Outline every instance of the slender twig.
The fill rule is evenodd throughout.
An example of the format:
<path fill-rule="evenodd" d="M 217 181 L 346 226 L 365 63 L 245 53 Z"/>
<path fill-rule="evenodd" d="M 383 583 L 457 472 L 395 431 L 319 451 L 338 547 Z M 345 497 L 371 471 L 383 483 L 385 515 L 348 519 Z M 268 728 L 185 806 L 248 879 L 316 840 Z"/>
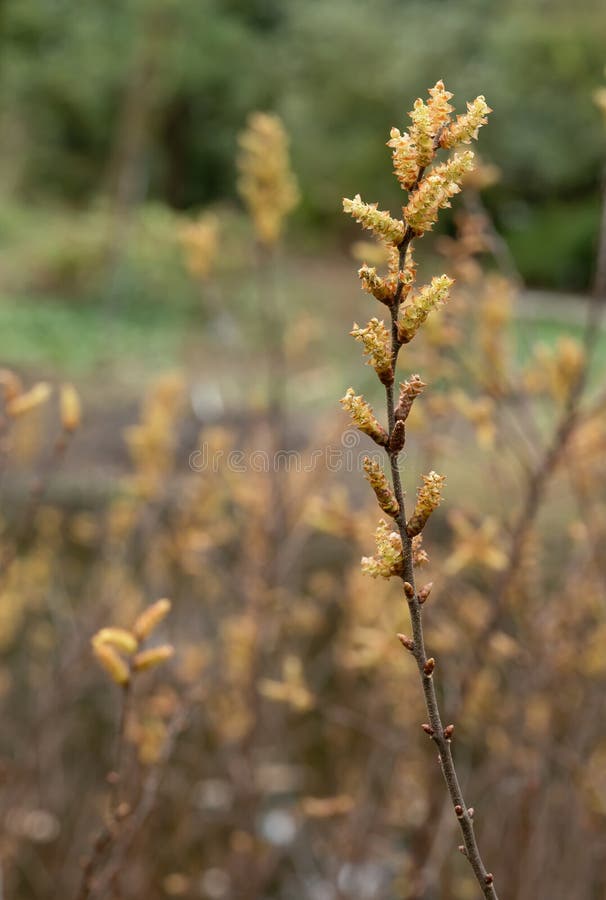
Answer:
<path fill-rule="evenodd" d="M 124 774 L 123 770 L 126 747 L 127 730 L 132 689 L 130 678 L 121 688 L 121 705 L 119 722 L 116 735 L 115 762 L 114 771 L 110 773 L 110 780 L 112 788 L 110 796 L 110 810 L 114 815 L 122 800 L 123 790 Z"/>
<path fill-rule="evenodd" d="M 441 300 L 440 290 L 434 282 L 411 301 L 400 321 L 400 309 L 414 279 L 414 265 L 407 269 L 407 255 L 413 241 L 434 224 L 438 211 L 458 190 L 461 174 L 473 159 L 473 154 L 454 156 L 424 179 L 426 168 L 441 147 L 472 139 L 490 110 L 481 96 L 468 106 L 468 117 L 458 118 L 454 126 L 448 124 L 451 108 L 448 104 L 451 95 L 439 81 L 430 92 L 429 107 L 418 99 L 411 114 L 413 124 L 406 139 L 394 128 L 389 146 L 394 147 L 394 170 L 403 187 L 409 192 L 402 222 L 392 220 L 388 213 L 378 211 L 376 205 L 364 204 L 359 195 L 353 200 L 344 199 L 344 210 L 386 241 L 397 253 L 397 282 L 392 294 L 388 282 L 376 278 L 376 269 L 359 272 L 368 290 L 390 308 L 390 331 L 375 318 L 364 332 L 354 325 L 354 337 L 367 337 L 365 351 L 385 388 L 387 416 L 387 433 L 372 415 L 372 411 L 350 388 L 342 402 L 352 411 L 354 422 L 386 450 L 391 474 L 391 490 L 385 482 L 385 476 L 373 469 L 371 459 L 365 460 L 365 468 L 381 508 L 395 520 L 399 533 L 400 555 L 390 538 L 387 545 L 383 539 L 384 531 L 377 531 L 379 559 L 364 560 L 363 566 L 370 575 L 400 576 L 408 604 L 412 630 L 412 640 L 400 634 L 401 642 L 415 656 L 429 721 L 422 726 L 437 748 L 440 766 L 463 839 L 460 849 L 470 864 L 484 897 L 498 900 L 493 877 L 484 864 L 475 838 L 472 809 L 467 806 L 456 770 L 451 748 L 454 725 L 443 726 L 434 679 L 435 659 L 427 657 L 421 608 L 431 586 L 416 591 L 412 538 L 420 533 L 431 512 L 440 502 L 440 485 L 444 478 L 433 472 L 425 478 L 415 513 L 407 523 L 399 459 L 406 440 L 405 421 L 416 393 L 409 392 L 410 403 L 405 409 L 406 392 L 401 395 L 397 410 L 394 398 L 394 383 L 401 346 L 411 340 L 430 312 Z M 419 376 L 414 376 L 418 387 L 423 388 Z M 411 390 L 408 382 L 401 390 Z"/>
<path fill-rule="evenodd" d="M 82 876 L 77 896 L 78 900 L 87 900 L 96 892 L 96 873 L 113 846 L 122 822 L 131 813 L 130 806 L 126 803 L 121 803 L 122 791 L 122 774 L 131 691 L 130 678 L 121 688 L 121 704 L 119 722 L 116 734 L 114 769 L 107 775 L 110 785 L 108 817 L 94 841 L 88 857 L 83 866 Z"/>
<path fill-rule="evenodd" d="M 164 772 L 174 751 L 177 740 L 189 724 L 193 709 L 190 700 L 178 708 L 170 720 L 158 759 L 150 769 L 144 781 L 140 796 L 134 808 L 125 819 L 124 824 L 110 848 L 110 856 L 106 864 L 104 872 L 99 876 L 95 889 L 99 898 L 103 898 L 112 882 L 120 871 L 129 848 L 155 807 Z"/>
<path fill-rule="evenodd" d="M 414 645 L 413 652 L 419 671 L 432 739 L 437 747 L 442 771 L 462 834 L 464 851 L 485 897 L 498 900 L 493 878 L 484 865 L 475 837 L 473 821 L 461 789 L 455 766 L 449 737 L 445 736 L 435 686 L 433 672 L 429 672 L 422 617 L 422 605 L 419 601 L 415 583 L 412 548 L 412 540 L 407 531 L 404 496 L 398 459 L 399 452 L 388 451 L 393 487 L 399 510 L 395 519 L 402 542 L 404 563 L 401 579 L 412 587 L 411 596 L 407 597 Z M 397 321 L 403 283 L 399 284 L 391 310 L 391 340 L 392 368 L 395 373 L 401 345 L 398 335 Z M 394 387 L 392 383 L 385 386 L 389 433 L 393 431 L 395 420 Z M 408 227 L 400 246 L 400 269 L 404 269 L 407 251 L 414 237 L 412 230 Z M 422 176 L 422 171 L 417 180 L 418 185 Z"/>

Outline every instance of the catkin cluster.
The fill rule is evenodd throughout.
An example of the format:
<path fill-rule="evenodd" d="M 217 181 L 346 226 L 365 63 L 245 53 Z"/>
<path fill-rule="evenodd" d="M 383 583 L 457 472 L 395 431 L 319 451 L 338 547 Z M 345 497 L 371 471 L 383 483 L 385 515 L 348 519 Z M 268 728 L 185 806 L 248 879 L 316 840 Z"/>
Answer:
<path fill-rule="evenodd" d="M 462 144 L 468 144 L 476 137 L 490 110 L 482 96 L 467 104 L 467 112 L 453 119 L 452 95 L 440 80 L 429 92 L 428 100 L 417 99 L 410 114 L 411 124 L 405 132 L 393 127 L 387 146 L 391 149 L 394 172 L 407 197 L 400 219 L 357 196 L 343 201 L 343 209 L 386 246 L 388 270 L 385 276 L 378 275 L 376 268 L 365 264 L 358 270 L 363 288 L 391 310 L 391 328 L 375 316 L 364 326 L 355 323 L 351 334 L 361 343 L 369 365 L 373 367 L 380 381 L 388 388 L 393 385 L 399 348 L 412 341 L 432 313 L 448 301 L 453 279 L 445 274 L 434 277 L 430 282 L 416 289 L 416 268 L 412 254 L 412 242 L 434 226 L 440 209 L 450 205 L 450 201 L 459 191 L 463 178 L 474 168 L 474 153 L 466 149 L 436 163 L 436 156 L 442 149 L 448 151 Z M 404 448 L 405 422 L 413 403 L 425 386 L 417 374 L 400 384 L 399 403 L 394 407 L 392 393 L 389 429 L 383 427 L 364 398 L 350 387 L 340 402 L 350 414 L 355 426 L 394 455 Z M 440 503 L 444 477 L 433 472 L 424 476 L 415 508 L 405 527 L 410 539 L 420 534 L 432 512 Z M 389 536 L 382 520 L 377 535 L 377 556 L 363 558 L 362 569 L 369 574 L 387 576 L 401 574 L 402 545 L 394 552 L 397 541 Z M 366 474 L 382 510 L 395 518 L 404 514 L 395 499 L 391 501 L 386 480 L 375 464 L 365 463 Z"/>
<path fill-rule="evenodd" d="M 135 674 L 155 667 L 165 662 L 174 655 L 174 647 L 169 644 L 163 644 L 148 648 L 141 647 L 170 612 L 171 604 L 168 599 L 161 599 L 145 609 L 136 619 L 132 627 L 128 629 L 117 627 L 103 627 L 93 637 L 91 642 L 94 655 L 99 663 L 115 683 L 125 688 Z"/>
<path fill-rule="evenodd" d="M 472 809 L 467 807 L 461 792 L 450 747 L 455 726 L 442 724 L 433 677 L 437 660 L 426 655 L 421 610 L 431 591 L 432 583 L 415 587 L 415 566 L 421 561 L 419 544 L 425 526 L 441 502 L 445 477 L 433 471 L 423 476 L 412 514 L 407 519 L 398 458 L 406 443 L 406 423 L 413 404 L 425 386 L 417 373 L 401 383 L 397 403 L 394 388 L 399 351 L 413 340 L 432 314 L 447 301 L 454 280 L 445 274 L 433 278 L 430 283 L 416 289 L 416 271 L 412 255 L 412 242 L 434 227 L 440 209 L 448 206 L 474 165 L 474 153 L 466 149 L 437 162 L 436 157 L 440 150 L 448 151 L 475 138 L 490 111 L 482 96 L 467 105 L 467 112 L 453 119 L 449 93 L 440 80 L 429 92 L 428 101 L 417 100 L 410 114 L 412 123 L 405 133 L 393 128 L 389 141 L 395 174 L 407 197 L 400 219 L 362 200 L 360 195 L 343 201 L 343 209 L 385 246 L 389 269 L 384 277 L 365 263 L 358 272 L 364 289 L 390 310 L 390 324 L 373 317 L 364 328 L 355 322 L 351 335 L 362 344 L 365 355 L 386 390 L 387 426 L 382 425 L 365 399 L 350 388 L 341 401 L 350 414 L 354 425 L 386 450 L 391 471 L 391 485 L 378 463 L 366 457 L 363 468 L 382 512 L 391 518 L 390 524 L 382 517 L 376 531 L 376 554 L 362 558 L 362 572 L 373 577 L 400 577 L 409 607 L 413 636 L 398 635 L 403 646 L 413 654 L 420 674 L 429 722 L 421 724 L 424 731 L 437 745 L 441 767 L 463 839 L 462 849 L 486 898 L 497 900 L 492 874 L 485 869 L 473 834 Z"/>
<path fill-rule="evenodd" d="M 252 218 L 259 241 L 269 248 L 280 239 L 285 218 L 299 203 L 299 193 L 296 179 L 291 169 L 288 148 L 288 137 L 280 119 L 269 113 L 255 112 L 250 116 L 247 128 L 239 135 L 240 153 L 238 159 L 239 178 L 238 188 Z"/>

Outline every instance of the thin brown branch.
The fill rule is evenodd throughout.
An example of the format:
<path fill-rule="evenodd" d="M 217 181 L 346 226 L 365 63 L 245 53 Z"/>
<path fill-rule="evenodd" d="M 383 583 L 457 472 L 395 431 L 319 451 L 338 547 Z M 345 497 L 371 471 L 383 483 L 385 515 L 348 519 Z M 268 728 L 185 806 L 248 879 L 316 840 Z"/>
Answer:
<path fill-rule="evenodd" d="M 473 821 L 461 789 L 452 753 L 450 737 L 445 736 L 433 675 L 426 652 L 422 616 L 422 605 L 419 600 L 415 584 L 412 549 L 412 540 L 407 532 L 404 496 L 398 458 L 400 453 L 388 451 L 393 487 L 399 509 L 396 521 L 402 542 L 404 562 L 401 578 L 403 582 L 412 586 L 411 596 L 407 597 L 414 644 L 413 652 L 419 671 L 432 739 L 437 747 L 441 768 L 456 817 L 462 833 L 464 851 L 484 896 L 493 900 L 498 900 L 493 878 L 484 865 L 475 836 Z M 395 371 L 401 346 L 398 336 L 397 320 L 401 292 L 400 285 L 391 312 L 391 332 L 392 364 Z M 389 432 L 393 430 L 395 422 L 393 383 L 385 386 Z M 400 268 L 404 268 L 407 249 L 414 237 L 409 227 L 400 246 Z"/>

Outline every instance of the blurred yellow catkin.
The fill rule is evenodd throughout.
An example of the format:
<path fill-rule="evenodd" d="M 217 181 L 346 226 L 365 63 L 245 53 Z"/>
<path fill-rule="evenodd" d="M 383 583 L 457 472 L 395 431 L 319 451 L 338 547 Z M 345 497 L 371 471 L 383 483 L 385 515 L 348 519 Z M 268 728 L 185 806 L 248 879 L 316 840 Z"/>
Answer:
<path fill-rule="evenodd" d="M 288 148 L 288 137 L 281 121 L 276 115 L 256 111 L 249 117 L 246 129 L 239 136 L 240 151 L 237 162 L 239 173 L 238 190 L 251 215 L 258 238 L 263 244 L 270 246 L 276 243 L 280 237 L 285 217 L 295 208 L 299 200 L 299 193 L 296 179 L 291 169 Z"/>
<path fill-rule="evenodd" d="M 13 418 L 23 415 L 46 402 L 51 393 L 51 386 L 46 382 L 38 382 L 29 390 L 14 397 L 7 402 L 6 409 L 8 415 Z"/>
<path fill-rule="evenodd" d="M 68 432 L 73 432 L 80 426 L 81 420 L 81 404 L 79 394 L 73 385 L 68 383 L 62 386 L 60 394 L 60 411 L 61 423 L 64 430 Z"/>
<path fill-rule="evenodd" d="M 171 604 L 170 600 L 164 598 L 157 601 L 142 612 L 135 621 L 133 628 L 133 632 L 138 641 L 142 641 L 146 639 L 164 619 L 169 613 L 171 608 Z"/>

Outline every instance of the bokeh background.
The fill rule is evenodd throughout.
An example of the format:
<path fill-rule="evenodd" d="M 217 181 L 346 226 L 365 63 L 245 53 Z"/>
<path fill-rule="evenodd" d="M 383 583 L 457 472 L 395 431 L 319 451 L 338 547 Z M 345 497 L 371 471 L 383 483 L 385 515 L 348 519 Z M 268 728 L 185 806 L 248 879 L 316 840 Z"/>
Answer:
<path fill-rule="evenodd" d="M 430 745 L 418 724 L 425 720 L 416 673 L 394 636 L 408 625 L 397 587 L 361 577 L 358 559 L 372 550 L 377 514 L 358 468 L 367 445 L 351 430 L 337 402 L 351 383 L 381 409 L 381 396 L 348 333 L 353 321 L 379 314 L 357 280 L 361 233 L 341 212 L 342 196 L 361 196 L 395 212 L 401 200 L 385 144 L 392 124 L 404 128 L 413 100 L 442 77 L 459 107 L 482 92 L 494 111 L 479 140 L 483 168 L 417 251 L 422 277 L 448 270 L 459 286 L 451 304 L 402 362 L 432 385 L 411 424 L 405 467 L 409 498 L 422 473 L 434 467 L 448 475 L 448 495 L 425 540 L 434 592 L 427 612 L 428 643 L 438 659 L 445 716 L 457 726 L 456 752 L 489 866 L 505 900 L 597 900 L 604 895 L 606 635 L 604 337 L 595 300 L 605 159 L 606 9 L 603 2 L 550 0 L 377 2 L 297 0 L 3 0 L 0 4 L 0 302 L 2 550 L 0 572 L 0 898 L 308 898 L 312 900 L 472 900 L 477 897 Z M 264 247 L 238 190 L 239 137 L 255 111 L 273 112 L 282 120 L 299 197 L 274 247 Z M 170 664 L 138 677 L 125 716 L 122 692 L 93 661 L 89 639 L 103 625 L 129 626 L 139 611 L 158 597 L 171 597 L 174 608 L 159 632 L 177 651 Z M 75 385 L 83 407 L 78 428 L 65 428 L 65 384 Z M 121 820 L 112 805 L 116 770 L 125 811 Z M 301 454 L 289 465 L 266 465 L 281 450 Z"/>

